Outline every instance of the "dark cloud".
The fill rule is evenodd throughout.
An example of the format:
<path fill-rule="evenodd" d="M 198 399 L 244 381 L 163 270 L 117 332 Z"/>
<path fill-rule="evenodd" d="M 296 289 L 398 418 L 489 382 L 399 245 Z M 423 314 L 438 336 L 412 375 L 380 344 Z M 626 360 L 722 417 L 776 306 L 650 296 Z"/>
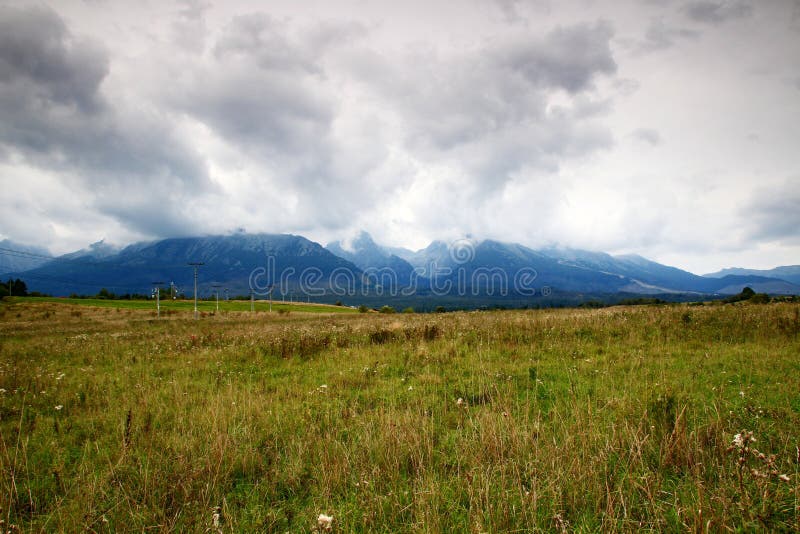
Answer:
<path fill-rule="evenodd" d="M 375 132 L 363 136 L 357 131 L 338 132 L 336 128 L 349 121 L 336 94 L 342 79 L 326 65 L 328 56 L 360 39 L 367 30 L 357 23 L 328 21 L 302 26 L 289 19 L 278 19 L 263 13 L 234 16 L 223 28 L 209 48 L 210 53 L 197 61 L 180 65 L 182 75 L 164 87 L 162 98 L 166 107 L 177 110 L 206 125 L 213 134 L 234 150 L 241 160 L 256 165 L 260 183 L 296 200 L 293 215 L 295 229 L 311 223 L 334 228 L 351 220 L 353 212 L 384 191 L 381 187 L 366 187 L 360 184 L 382 160 L 385 150 Z"/>
<path fill-rule="evenodd" d="M 800 189 L 800 175 L 786 182 L 779 187 L 758 189 L 751 200 L 741 211 L 742 217 L 750 221 L 750 237 L 755 240 L 778 241 L 789 244 L 800 244 Z"/>
<path fill-rule="evenodd" d="M 640 141 L 644 142 L 653 146 L 659 145 L 661 142 L 661 137 L 657 130 L 646 128 L 641 128 L 632 132 L 632 136 L 636 139 Z"/>
<path fill-rule="evenodd" d="M 684 28 L 668 26 L 662 18 L 655 18 L 650 22 L 640 46 L 640 50 L 644 52 L 652 52 L 667 49 L 673 46 L 679 41 L 685 39 L 693 39 L 699 37 L 699 32 Z"/>
<path fill-rule="evenodd" d="M 479 197 L 492 190 L 500 191 L 516 172 L 526 168 L 549 172 L 557 171 L 563 159 L 581 156 L 612 145 L 611 135 L 598 119 L 608 112 L 608 102 L 591 97 L 596 78 L 616 73 L 616 65 L 609 44 L 613 32 L 608 24 L 598 23 L 559 28 L 542 36 L 526 33 L 493 43 L 480 51 L 456 57 L 441 58 L 432 50 L 415 51 L 403 61 L 392 63 L 379 56 L 370 59 L 365 78 L 371 85 L 371 93 L 379 95 L 385 103 L 383 107 L 394 111 L 401 123 L 406 145 L 427 164 L 445 163 L 463 171 L 466 183 L 476 187 Z M 564 103 L 551 104 L 551 94 L 561 89 L 569 96 Z"/>
<path fill-rule="evenodd" d="M 202 53 L 205 49 L 207 33 L 206 14 L 212 5 L 201 0 L 184 0 L 180 2 L 178 11 L 176 16 L 172 23 L 173 41 L 179 48 L 187 52 Z"/>
<path fill-rule="evenodd" d="M 109 71 L 109 59 L 103 48 L 95 43 L 73 35 L 59 16 L 50 9 L 37 7 L 21 9 L 0 6 L 0 148 L 0 154 L 7 158 L 20 155 L 29 165 L 59 172 L 64 180 L 88 188 L 87 196 L 94 198 L 100 211 L 114 211 L 113 206 L 120 207 L 121 221 L 134 228 L 152 224 L 152 218 L 135 216 L 136 208 L 134 191 L 147 190 L 151 192 L 142 202 L 151 203 L 153 194 L 184 197 L 207 192 L 210 185 L 202 160 L 175 133 L 163 113 L 144 108 L 128 108 L 105 97 L 101 89 Z M 173 225 L 164 224 L 164 233 L 173 230 Z"/>
<path fill-rule="evenodd" d="M 496 58 L 499 63 L 522 75 L 534 86 L 552 89 L 563 89 L 571 93 L 576 93 L 590 89 L 595 76 L 603 74 L 610 75 L 616 72 L 617 66 L 610 48 L 610 40 L 613 35 L 613 30 L 609 24 L 604 22 L 598 22 L 592 25 L 583 24 L 559 28 L 549 33 L 542 39 L 525 39 L 514 42 L 498 51 Z"/>
<path fill-rule="evenodd" d="M 753 8 L 749 3 L 741 0 L 699 0 L 685 4 L 683 8 L 684 13 L 691 19 L 696 22 L 716 25 L 727 21 L 728 20 L 748 17 L 752 14 Z"/>
<path fill-rule="evenodd" d="M 100 106 L 98 91 L 99 85 L 108 73 L 108 59 L 105 51 L 94 43 L 74 38 L 69 33 L 64 23 L 56 13 L 48 8 L 36 7 L 21 9 L 0 5 L 0 81 L 3 85 L 3 94 L 13 91 L 30 92 L 29 98 L 34 99 L 41 105 L 53 104 L 80 108 L 83 112 L 93 112 Z"/>
<path fill-rule="evenodd" d="M 549 0 L 493 0 L 493 4 L 502 16 L 504 21 L 509 24 L 529 24 L 529 19 L 534 14 L 538 16 L 549 15 L 553 9 Z"/>
<path fill-rule="evenodd" d="M 336 113 L 336 102 L 329 92 L 322 57 L 335 43 L 348 40 L 361 31 L 359 27 L 345 24 L 336 26 L 332 24 L 319 25 L 300 35 L 291 34 L 289 21 L 280 21 L 261 13 L 235 17 L 225 28 L 213 46 L 213 54 L 206 62 L 190 66 L 184 78 L 177 81 L 168 91 L 169 104 L 188 113 L 205 123 L 235 145 L 247 147 L 269 158 L 287 154 L 308 153 L 326 138 Z"/>

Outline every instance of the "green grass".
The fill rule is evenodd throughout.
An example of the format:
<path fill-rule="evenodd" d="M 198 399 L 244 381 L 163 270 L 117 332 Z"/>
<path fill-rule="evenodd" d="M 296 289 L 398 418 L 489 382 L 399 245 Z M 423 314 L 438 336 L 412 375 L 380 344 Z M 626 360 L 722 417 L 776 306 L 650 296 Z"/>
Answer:
<path fill-rule="evenodd" d="M 122 531 L 213 532 L 212 512 L 221 506 L 223 532 L 310 532 L 320 512 L 333 515 L 336 532 L 448 532 L 797 531 L 800 527 L 798 453 L 800 430 L 800 307 L 791 304 L 657 307 L 433 314 L 278 314 L 220 313 L 195 321 L 180 313 L 157 321 L 148 310 L 96 307 L 37 301 L 17 301 L 0 308 L 0 518 L 26 532 Z M 730 446 L 735 434 L 751 430 L 764 457 Z"/>
<path fill-rule="evenodd" d="M 28 302 L 33 303 L 55 303 L 108 308 L 139 309 L 156 311 L 156 300 L 115 300 L 88 298 L 32 297 L 11 297 L 9 302 L 14 303 Z M 311 303 L 289 303 L 273 301 L 271 308 L 273 312 L 284 311 L 290 311 L 308 313 L 354 313 L 358 311 L 350 307 Z M 179 311 L 194 311 L 194 300 L 171 300 L 165 299 L 160 302 L 162 312 Z M 249 300 L 219 300 L 219 312 L 242 312 L 251 310 L 251 304 Z M 198 300 L 198 310 L 208 313 L 217 311 L 217 304 L 215 300 Z M 253 303 L 254 310 L 258 312 L 268 311 L 270 307 L 269 301 L 257 300 Z"/>

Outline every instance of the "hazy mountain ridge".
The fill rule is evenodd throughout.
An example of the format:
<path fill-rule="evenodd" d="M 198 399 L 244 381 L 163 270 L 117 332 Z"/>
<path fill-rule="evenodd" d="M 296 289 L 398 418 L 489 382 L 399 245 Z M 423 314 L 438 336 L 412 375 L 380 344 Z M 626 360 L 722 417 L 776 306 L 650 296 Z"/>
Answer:
<path fill-rule="evenodd" d="M 349 273 L 351 289 L 369 287 L 390 296 L 397 290 L 411 286 L 422 296 L 449 294 L 467 299 L 477 296 L 528 298 L 532 293 L 520 290 L 518 276 L 525 275 L 525 291 L 555 291 L 574 295 L 667 294 L 684 295 L 735 294 L 747 285 L 756 291 L 777 294 L 800 294 L 800 286 L 777 278 L 751 275 L 700 276 L 635 255 L 613 256 L 605 253 L 568 248 L 533 249 L 519 244 L 490 240 L 433 241 L 428 247 L 416 251 L 380 246 L 365 231 L 349 242 L 335 241 L 324 247 L 301 236 L 285 234 L 258 234 L 173 238 L 133 244 L 121 249 L 100 242 L 18 272 L 33 290 L 59 295 L 72 293 L 91 294 L 105 287 L 117 293 L 146 293 L 155 281 L 173 282 L 188 294 L 193 284 L 193 271 L 187 262 L 201 262 L 199 284 L 203 292 L 216 282 L 230 289 L 231 294 L 248 294 L 252 278 L 262 292 L 279 282 L 282 273 L 287 277 L 282 285 L 283 291 L 299 293 L 301 272 L 315 275 L 303 281 L 305 286 L 324 290 L 331 297 L 331 278 L 336 272 Z"/>
<path fill-rule="evenodd" d="M 15 273 L 29 270 L 42 265 L 50 261 L 51 254 L 45 249 L 41 247 L 29 246 L 12 241 L 8 239 L 3 239 L 0 243 L 0 276 L 10 273 Z"/>
<path fill-rule="evenodd" d="M 46 264 L 20 274 L 28 280 L 31 288 L 42 292 L 63 295 L 73 293 L 93 293 L 104 287 L 118 293 L 146 293 L 155 281 L 174 283 L 187 294 L 191 292 L 193 284 L 193 271 L 188 262 L 200 262 L 198 282 L 201 290 L 205 291 L 216 282 L 228 288 L 231 294 L 249 294 L 251 276 L 256 276 L 257 292 L 267 291 L 269 286 L 279 284 L 282 272 L 286 277 L 285 287 L 289 291 L 299 293 L 299 276 L 310 269 L 319 272 L 323 285 L 334 269 L 344 269 L 358 277 L 361 271 L 354 264 L 327 251 L 322 246 L 303 237 L 285 234 L 238 234 L 230 236 L 212 236 L 193 238 L 170 238 L 147 243 L 132 244 L 115 254 L 99 258 L 70 254 L 59 257 Z M 319 284 L 310 278 L 303 282 L 311 288 Z"/>
<path fill-rule="evenodd" d="M 721 278 L 728 275 L 743 276 L 759 276 L 784 280 L 800 286 L 800 265 L 791 265 L 789 266 L 781 266 L 766 270 L 739 268 L 727 268 L 716 272 L 703 275 L 704 277 L 715 278 Z"/>
<path fill-rule="evenodd" d="M 412 279 L 414 268 L 408 261 L 391 252 L 387 248 L 379 246 L 368 233 L 362 231 L 350 242 L 336 241 L 327 244 L 325 248 L 332 253 L 351 262 L 364 271 L 369 274 L 375 273 L 376 282 L 385 285 L 395 285 L 399 287 L 406 287 L 413 283 Z M 392 276 L 384 276 L 393 273 L 394 280 L 391 280 Z"/>

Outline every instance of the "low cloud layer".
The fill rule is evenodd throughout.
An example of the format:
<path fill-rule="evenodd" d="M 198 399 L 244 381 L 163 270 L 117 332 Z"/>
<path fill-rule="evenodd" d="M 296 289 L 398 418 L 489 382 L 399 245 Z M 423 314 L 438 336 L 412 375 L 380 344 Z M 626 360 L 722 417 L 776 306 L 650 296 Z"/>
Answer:
<path fill-rule="evenodd" d="M 779 184 L 788 200 L 798 189 L 798 162 L 790 141 L 799 135 L 797 123 L 785 119 L 798 109 L 794 81 L 800 74 L 788 51 L 797 47 L 800 35 L 791 24 L 791 2 L 762 5 L 735 1 L 621 3 L 599 9 L 580 2 L 473 1 L 455 12 L 445 3 L 342 3 L 311 8 L 288 2 L 259 6 L 248 3 L 165 2 L 152 7 L 116 5 L 100 10 L 83 3 L 0 2 L 0 172 L 5 190 L 13 185 L 19 194 L 0 200 L 0 236 L 64 252 L 103 238 L 118 243 L 169 236 L 227 232 L 244 226 L 248 231 L 297 232 L 325 242 L 363 228 L 387 244 L 417 247 L 432 239 L 474 235 L 538 245 L 559 244 L 672 258 L 687 250 L 683 267 L 714 271 L 717 251 L 747 261 L 752 237 L 770 241 L 765 262 L 788 262 L 798 253 L 787 210 L 777 208 L 760 192 L 766 184 Z M 718 214 L 716 222 L 697 233 L 693 209 Z M 746 215 L 748 205 L 761 215 Z"/>

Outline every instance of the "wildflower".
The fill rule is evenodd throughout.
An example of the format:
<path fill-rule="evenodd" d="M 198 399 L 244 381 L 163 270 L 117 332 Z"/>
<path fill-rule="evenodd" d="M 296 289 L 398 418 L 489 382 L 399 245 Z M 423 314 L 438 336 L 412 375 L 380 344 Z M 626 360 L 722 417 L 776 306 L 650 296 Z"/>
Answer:
<path fill-rule="evenodd" d="M 333 516 L 329 516 L 325 514 L 320 514 L 317 520 L 317 528 L 322 531 L 331 531 L 332 529 Z"/>
<path fill-rule="evenodd" d="M 222 534 L 222 530 L 221 526 L 222 520 L 222 511 L 221 507 L 217 506 L 217 507 L 212 508 L 213 513 L 212 516 L 212 524 L 217 534 Z"/>
<path fill-rule="evenodd" d="M 413 386 L 408 386 L 408 391 L 412 391 L 413 390 Z"/>
<path fill-rule="evenodd" d="M 64 405 L 57 405 L 56 407 L 55 405 L 55 410 L 58 411 L 62 410 L 63 406 Z"/>
<path fill-rule="evenodd" d="M 456 402 L 456 405 L 460 407 L 464 406 L 465 404 L 465 402 L 463 398 L 459 397 Z"/>
<path fill-rule="evenodd" d="M 745 396 L 745 392 L 741 390 L 740 391 L 739 393 L 740 397 L 744 398 Z"/>
<path fill-rule="evenodd" d="M 0 388 L 0 395 L 2 395 L 6 393 L 7 391 L 6 389 L 2 388 Z"/>
<path fill-rule="evenodd" d="M 785 482 L 790 482 L 790 478 L 789 476 L 785 474 L 782 474 L 778 476 L 779 479 Z"/>

